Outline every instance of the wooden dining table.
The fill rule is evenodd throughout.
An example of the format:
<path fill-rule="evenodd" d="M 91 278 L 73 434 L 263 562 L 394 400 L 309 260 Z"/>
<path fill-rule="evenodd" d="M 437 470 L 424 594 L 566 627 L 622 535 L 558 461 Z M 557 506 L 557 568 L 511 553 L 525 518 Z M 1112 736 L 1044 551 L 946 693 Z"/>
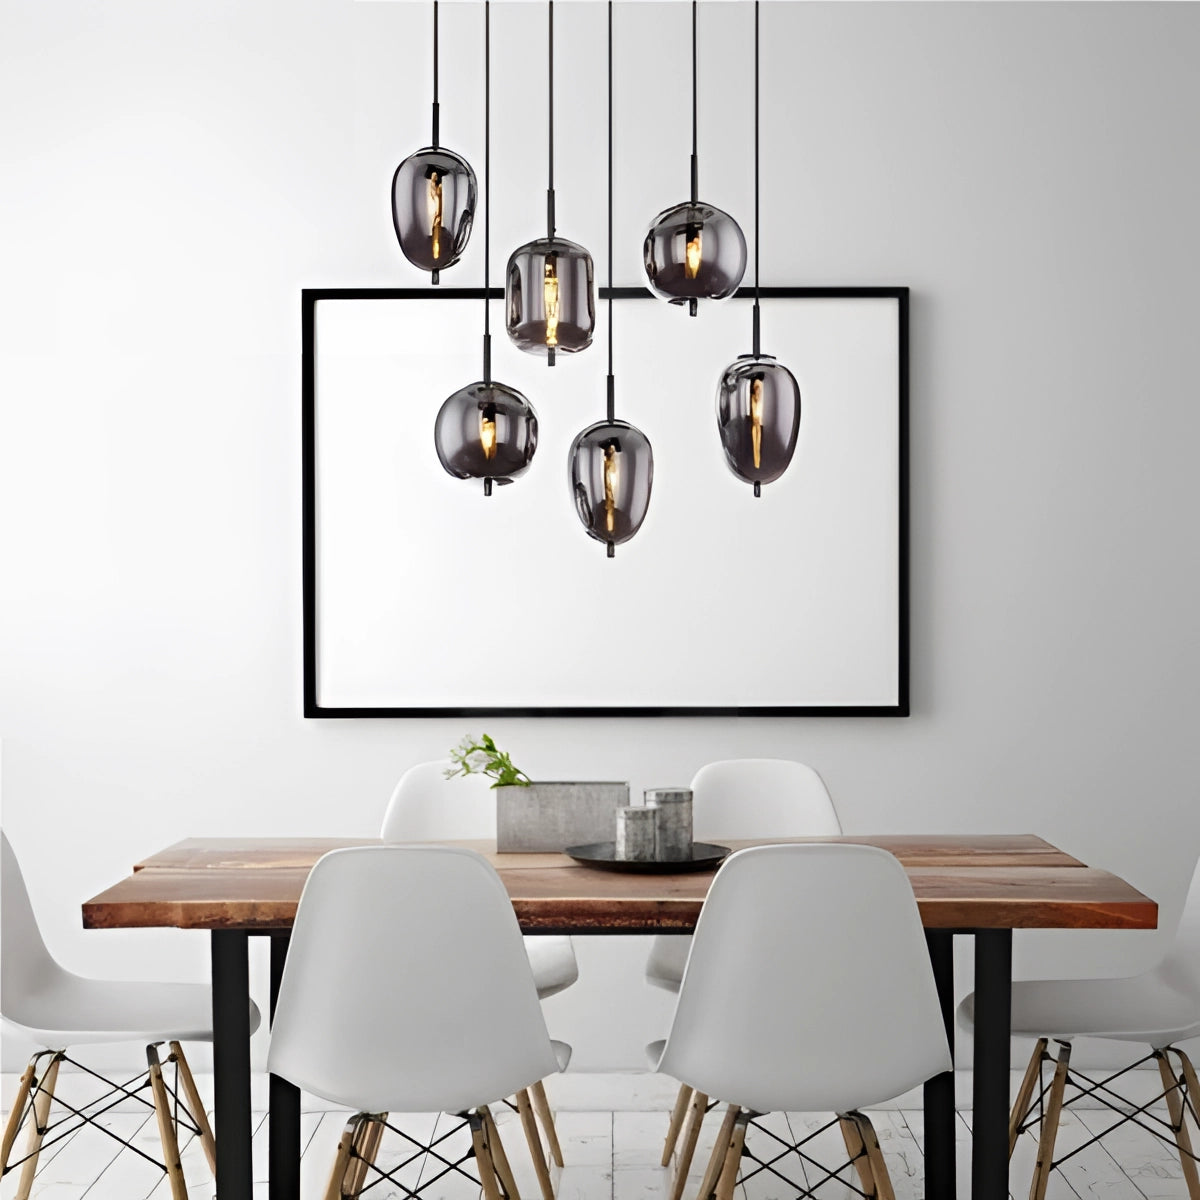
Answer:
<path fill-rule="evenodd" d="M 1013 929 L 1154 929 L 1158 905 L 1118 876 L 1093 868 L 1034 835 L 868 835 L 727 842 L 732 849 L 788 841 L 837 841 L 873 845 L 892 852 L 906 869 L 920 910 L 948 1037 L 954 1047 L 953 960 L 955 939 L 974 941 L 975 1013 L 971 1200 L 1001 1200 L 1008 1196 L 1008 1128 Z M 133 865 L 133 873 L 83 904 L 83 924 L 88 929 L 169 927 L 206 931 L 210 934 L 213 1005 L 217 1195 L 220 1200 L 250 1200 L 252 1192 L 248 956 L 249 936 L 270 936 L 272 1016 L 300 894 L 310 870 L 323 853 L 341 847 L 374 844 L 368 839 L 302 838 L 210 838 L 183 840 Z M 694 928 L 714 872 L 649 875 L 595 870 L 558 853 L 498 854 L 493 843 L 459 842 L 483 853 L 499 872 L 524 933 L 577 935 L 687 933 Z M 926 1200 L 952 1200 L 956 1193 L 954 1081 L 952 1071 L 925 1083 Z M 298 1090 L 284 1079 L 270 1077 L 269 1190 L 270 1200 L 299 1200 L 300 1102 Z"/>

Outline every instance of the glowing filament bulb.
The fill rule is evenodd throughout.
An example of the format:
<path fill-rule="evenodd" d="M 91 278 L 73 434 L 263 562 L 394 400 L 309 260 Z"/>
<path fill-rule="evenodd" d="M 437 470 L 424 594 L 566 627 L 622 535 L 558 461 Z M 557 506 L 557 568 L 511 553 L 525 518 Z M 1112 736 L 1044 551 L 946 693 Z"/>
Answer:
<path fill-rule="evenodd" d="M 751 379 L 750 400 L 750 410 L 751 432 L 754 465 L 756 469 L 761 468 L 761 455 L 763 420 L 763 380 L 761 376 L 756 376 Z"/>
<path fill-rule="evenodd" d="M 686 232 L 685 263 L 685 278 L 690 279 L 697 279 L 701 263 L 702 246 L 701 241 L 701 226 L 689 226 Z"/>
<path fill-rule="evenodd" d="M 432 258 L 437 261 L 440 257 L 444 207 L 442 181 L 442 175 L 435 169 L 431 169 L 428 178 L 428 192 L 427 201 L 429 218 L 431 223 L 432 251 Z"/>
<path fill-rule="evenodd" d="M 606 531 L 611 534 L 615 531 L 616 493 L 619 482 L 619 452 L 615 443 L 610 442 L 604 449 L 604 500 Z"/>
<path fill-rule="evenodd" d="M 559 298 L 559 282 L 557 276 L 555 255 L 550 255 L 545 258 L 543 288 L 546 331 L 546 346 L 555 347 L 558 343 L 557 331 L 560 311 Z"/>
<path fill-rule="evenodd" d="M 489 404 L 482 408 L 480 414 L 480 442 L 485 460 L 493 460 L 496 452 L 497 435 L 494 405 Z"/>

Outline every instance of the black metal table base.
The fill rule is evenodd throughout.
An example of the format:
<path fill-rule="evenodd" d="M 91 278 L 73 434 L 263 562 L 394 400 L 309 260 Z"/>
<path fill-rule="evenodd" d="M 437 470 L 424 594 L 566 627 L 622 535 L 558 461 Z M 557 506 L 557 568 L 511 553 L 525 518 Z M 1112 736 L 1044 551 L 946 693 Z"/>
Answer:
<path fill-rule="evenodd" d="M 926 936 L 948 1038 L 953 1051 L 953 939 L 956 933 L 975 937 L 975 1037 L 971 1200 L 1006 1200 L 1008 1193 L 1008 1152 L 1012 931 L 1003 929 L 978 930 L 928 930 Z M 211 934 L 214 1031 L 215 1133 L 217 1148 L 217 1200 L 252 1200 L 249 1026 L 248 937 L 246 931 L 215 931 Z M 924 1084 L 926 1200 L 956 1200 L 955 1121 L 954 1075 L 949 1071 Z M 270 1076 L 269 1200 L 300 1200 L 300 1091 L 284 1079 Z M 271 1013 L 273 1017 L 289 941 L 287 933 L 273 933 L 271 939 Z"/>

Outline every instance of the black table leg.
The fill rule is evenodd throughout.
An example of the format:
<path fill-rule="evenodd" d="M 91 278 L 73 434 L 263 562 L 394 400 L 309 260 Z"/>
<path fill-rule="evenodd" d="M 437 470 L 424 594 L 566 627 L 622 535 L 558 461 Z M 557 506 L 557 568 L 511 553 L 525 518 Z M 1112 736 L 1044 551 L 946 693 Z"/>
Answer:
<path fill-rule="evenodd" d="M 211 934 L 211 962 L 213 1011 L 214 1117 L 217 1161 L 216 1170 L 217 1197 L 221 1200 L 251 1200 L 252 1188 L 248 957 L 248 936 L 244 930 L 214 930 Z"/>
<path fill-rule="evenodd" d="M 975 979 L 972 1192 L 972 1200 L 1005 1200 L 1008 1196 L 1009 1155 L 1008 1150 L 1012 960 L 1012 931 L 1007 929 L 988 929 L 975 932 Z"/>
<path fill-rule="evenodd" d="M 956 1190 L 955 1126 L 956 1120 L 954 1074 L 952 1070 L 933 1077 L 924 1084 L 925 1200 L 955 1200 Z M 952 1058 L 954 1049 L 953 978 L 953 932 L 946 930 L 926 930 L 926 938 Z"/>
<path fill-rule="evenodd" d="M 300 1093 L 298 1087 L 273 1073 L 269 1078 L 269 1200 L 300 1200 Z M 291 935 L 284 933 L 272 935 L 270 939 L 270 1015 L 273 1022 L 280 984 Z"/>

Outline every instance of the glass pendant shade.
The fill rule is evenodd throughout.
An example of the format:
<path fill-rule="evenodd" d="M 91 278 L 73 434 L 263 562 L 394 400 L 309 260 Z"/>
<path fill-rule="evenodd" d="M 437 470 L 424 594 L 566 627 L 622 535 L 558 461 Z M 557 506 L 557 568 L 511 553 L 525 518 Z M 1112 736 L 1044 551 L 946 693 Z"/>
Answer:
<path fill-rule="evenodd" d="M 392 186 L 392 205 L 394 228 L 405 257 L 420 269 L 434 274 L 457 263 L 468 242 L 476 210 L 477 188 L 475 173 L 464 158 L 443 148 L 425 147 L 406 158 L 395 171 Z"/>
<path fill-rule="evenodd" d="M 674 304 L 691 303 L 701 299 L 721 299 L 731 296 L 741 283 L 747 265 L 747 250 L 745 238 L 736 220 L 727 213 L 710 205 L 698 201 L 684 203 L 665 210 L 654 219 L 645 237 L 643 249 L 645 270 L 650 290 Z"/>
<path fill-rule="evenodd" d="M 589 536 L 608 545 L 610 557 L 615 546 L 633 537 L 642 525 L 648 509 L 653 481 L 653 455 L 650 442 L 642 432 L 623 420 L 598 422 L 584 430 L 573 441 L 569 463 L 569 482 L 578 514 Z"/>
<path fill-rule="evenodd" d="M 489 494 L 492 483 L 506 484 L 524 473 L 530 465 L 537 447 L 538 425 L 536 413 L 527 399 L 515 389 L 502 383 L 477 381 L 453 393 L 442 405 L 435 422 L 435 444 L 441 464 L 448 474 L 461 479 L 482 479 Z"/>
<path fill-rule="evenodd" d="M 788 368 L 769 355 L 743 355 L 727 368 L 720 379 L 717 395 L 717 416 L 720 435 L 728 466 L 737 477 L 753 485 L 757 496 L 762 484 L 776 481 L 786 470 L 795 452 L 801 413 L 801 398 L 797 381 Z"/>
<path fill-rule="evenodd" d="M 570 354 L 585 350 L 592 342 L 595 327 L 594 272 L 592 256 L 584 247 L 561 237 L 536 239 L 520 247 L 509 257 L 506 276 L 506 327 L 510 339 L 519 349 L 531 353 L 549 353 L 552 361 L 554 351 Z"/>

